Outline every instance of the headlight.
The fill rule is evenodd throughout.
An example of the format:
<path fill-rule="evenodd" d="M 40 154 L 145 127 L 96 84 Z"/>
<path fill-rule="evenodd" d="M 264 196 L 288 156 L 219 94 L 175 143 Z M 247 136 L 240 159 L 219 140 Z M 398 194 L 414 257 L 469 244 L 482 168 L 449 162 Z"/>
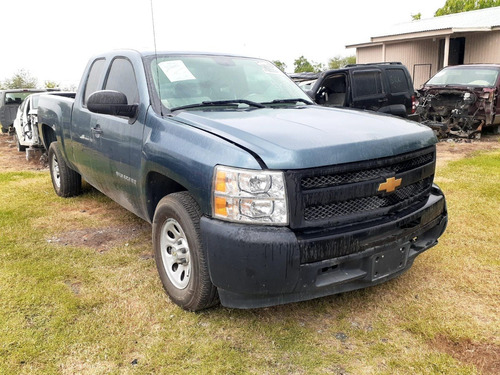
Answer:
<path fill-rule="evenodd" d="M 213 216 L 220 219 L 236 222 L 241 222 L 261 224 L 288 225 L 288 210 L 283 172 L 277 172 L 240 169 L 221 166 L 216 166 L 215 169 L 212 193 L 213 199 Z"/>

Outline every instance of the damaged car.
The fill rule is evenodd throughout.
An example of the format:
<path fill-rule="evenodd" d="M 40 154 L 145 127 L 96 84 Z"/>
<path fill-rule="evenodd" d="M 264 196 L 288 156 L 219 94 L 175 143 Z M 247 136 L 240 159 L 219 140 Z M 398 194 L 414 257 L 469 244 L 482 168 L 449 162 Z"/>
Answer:
<path fill-rule="evenodd" d="M 498 105 L 498 96 L 500 85 L 500 64 L 472 64 L 468 65 L 449 66 L 443 69 L 423 85 L 422 89 L 418 90 L 419 94 L 419 104 L 416 112 L 420 118 L 420 122 L 432 128 L 439 137 L 447 137 L 452 136 L 466 138 L 479 138 L 482 130 L 490 129 L 497 134 L 500 123 L 500 109 Z"/>
<path fill-rule="evenodd" d="M 74 92 L 43 92 L 29 95 L 23 100 L 21 105 L 17 108 L 17 114 L 14 120 L 13 125 L 17 142 L 17 148 L 20 152 L 24 151 L 29 147 L 37 147 L 44 148 L 38 132 L 38 122 L 37 118 L 38 102 L 41 95 L 57 95 L 72 98 L 76 97 Z"/>

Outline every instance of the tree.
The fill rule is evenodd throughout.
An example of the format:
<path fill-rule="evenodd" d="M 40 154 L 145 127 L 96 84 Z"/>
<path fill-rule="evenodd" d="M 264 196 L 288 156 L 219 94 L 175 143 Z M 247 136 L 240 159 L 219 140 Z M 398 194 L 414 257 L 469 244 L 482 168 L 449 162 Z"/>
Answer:
<path fill-rule="evenodd" d="M 300 56 L 300 57 L 294 60 L 294 72 L 296 73 L 309 72 L 315 72 L 315 73 L 323 71 L 325 68 L 323 64 L 322 63 L 310 62 L 303 56 Z"/>
<path fill-rule="evenodd" d="M 434 16 L 436 17 L 451 14 L 470 11 L 474 10 L 487 8 L 492 7 L 500 6 L 500 0 L 446 0 L 444 6 L 436 11 Z"/>
<path fill-rule="evenodd" d="M 326 68 L 324 64 L 322 63 L 317 63 L 313 61 L 312 63 L 313 67 L 313 71 L 316 73 L 324 71 Z"/>
<path fill-rule="evenodd" d="M 275 60 L 271 62 L 282 71 L 284 72 L 286 71 L 286 67 L 287 67 L 285 63 L 281 61 L 277 60 Z"/>
<path fill-rule="evenodd" d="M 411 14 L 412 20 L 413 21 L 420 20 L 421 18 L 421 14 L 419 11 L 419 13 L 412 15 Z"/>
<path fill-rule="evenodd" d="M 37 79 L 31 76 L 29 72 L 23 69 L 22 69 L 17 72 L 10 78 L 9 78 L 4 81 L 2 86 L 6 89 L 11 89 L 32 88 L 36 88 L 37 84 Z"/>
<path fill-rule="evenodd" d="M 46 80 L 44 83 L 44 87 L 47 89 L 54 89 L 59 88 L 60 84 L 54 81 Z"/>
<path fill-rule="evenodd" d="M 337 69 L 345 67 L 347 65 L 356 63 L 356 56 L 353 55 L 345 57 L 337 56 L 329 59 L 328 64 L 328 68 L 331 69 Z"/>
<path fill-rule="evenodd" d="M 294 60 L 294 71 L 295 73 L 308 72 L 313 72 L 313 68 L 311 63 L 303 56 L 300 56 L 300 57 Z"/>

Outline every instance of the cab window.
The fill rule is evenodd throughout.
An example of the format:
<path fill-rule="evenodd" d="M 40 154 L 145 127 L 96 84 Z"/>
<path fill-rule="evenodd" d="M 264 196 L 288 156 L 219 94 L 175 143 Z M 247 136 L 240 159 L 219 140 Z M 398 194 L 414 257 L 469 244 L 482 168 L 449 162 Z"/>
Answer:
<path fill-rule="evenodd" d="M 408 82 L 405 72 L 401 69 L 387 69 L 386 71 L 389 82 L 390 90 L 393 93 L 398 93 L 405 92 L 409 91 Z"/>
<path fill-rule="evenodd" d="M 377 70 L 373 70 L 371 71 L 357 71 L 353 72 L 353 96 L 358 98 L 379 95 L 383 93 L 383 90 L 381 76 L 381 72 Z"/>
<path fill-rule="evenodd" d="M 117 58 L 113 60 L 105 85 L 105 90 L 112 90 L 120 92 L 126 95 L 127 99 L 129 105 L 138 103 L 139 99 L 139 95 L 134 70 L 131 63 L 127 58 Z"/>
<path fill-rule="evenodd" d="M 101 78 L 105 63 L 105 59 L 98 59 L 92 64 L 87 80 L 84 90 L 84 99 L 83 104 L 85 105 L 90 95 L 100 89 L 98 86 Z"/>

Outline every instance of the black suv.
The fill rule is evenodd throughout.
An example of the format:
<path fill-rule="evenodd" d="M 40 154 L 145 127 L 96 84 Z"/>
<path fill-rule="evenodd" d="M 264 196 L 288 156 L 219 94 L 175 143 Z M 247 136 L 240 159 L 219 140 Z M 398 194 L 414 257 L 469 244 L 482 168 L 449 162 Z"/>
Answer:
<path fill-rule="evenodd" d="M 403 117 L 407 117 L 415 113 L 417 102 L 412 80 L 406 67 L 399 62 L 389 62 L 385 63 L 363 64 L 348 65 L 344 68 L 329 70 L 318 74 L 305 73 L 291 74 L 290 76 L 317 104 L 328 106 L 357 108 L 387 113 Z"/>

